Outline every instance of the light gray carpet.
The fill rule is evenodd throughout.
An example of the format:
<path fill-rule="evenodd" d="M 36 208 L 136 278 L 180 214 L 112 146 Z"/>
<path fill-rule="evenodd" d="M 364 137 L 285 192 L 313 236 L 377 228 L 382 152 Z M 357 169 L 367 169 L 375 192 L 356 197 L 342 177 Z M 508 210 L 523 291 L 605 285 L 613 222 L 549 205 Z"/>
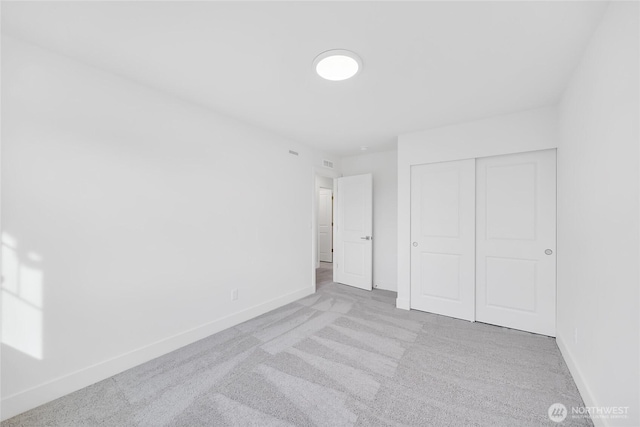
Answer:
<path fill-rule="evenodd" d="M 394 309 L 395 293 L 375 290 L 368 292 L 330 282 L 331 274 L 320 270 L 318 293 L 115 376 L 2 423 L 2 427 L 17 426 L 374 426 L 400 425 L 429 426 L 556 426 L 546 415 L 549 405 L 559 402 L 568 407 L 582 405 L 581 398 L 553 339 L 522 332 L 419 312 Z M 568 419 L 561 425 L 592 425 L 590 421 Z"/>

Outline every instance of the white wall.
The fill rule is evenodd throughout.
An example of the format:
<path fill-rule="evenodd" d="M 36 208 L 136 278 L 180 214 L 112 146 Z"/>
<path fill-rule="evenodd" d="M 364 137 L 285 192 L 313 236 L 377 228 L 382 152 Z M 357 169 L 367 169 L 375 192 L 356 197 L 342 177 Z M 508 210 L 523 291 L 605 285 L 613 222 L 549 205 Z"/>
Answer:
<path fill-rule="evenodd" d="M 557 112 L 555 108 L 549 107 L 506 115 L 408 134 L 400 135 L 398 141 L 398 228 L 397 232 L 398 252 L 398 295 L 397 308 L 410 309 L 410 186 L 411 166 L 421 164 L 490 156 L 547 149 L 557 148 L 558 134 Z"/>
<path fill-rule="evenodd" d="M 369 173 L 373 174 L 373 285 L 377 288 L 396 291 L 397 267 L 397 150 L 384 152 L 373 153 L 341 158 L 341 170 L 344 176 L 348 176 Z"/>
<path fill-rule="evenodd" d="M 333 190 L 333 178 L 322 176 L 317 176 L 316 179 L 318 191 L 320 188 L 324 188 Z"/>
<path fill-rule="evenodd" d="M 321 167 L 321 155 L 299 144 L 134 83 L 18 41 L 2 37 L 2 202 L 4 263 L 2 373 L 2 418 L 11 416 L 313 292 L 312 221 L 315 167 Z M 239 291 L 239 301 L 231 301 L 232 288 Z M 288 154 L 289 148 L 299 152 L 299 157 Z"/>
<path fill-rule="evenodd" d="M 561 140 L 558 152 L 558 318 L 557 341 L 588 406 L 629 406 L 631 412 L 626 420 L 594 420 L 597 425 L 640 426 L 639 403 L 639 287 L 639 144 L 639 56 L 638 3 L 612 2 L 599 27 L 593 35 L 582 60 L 571 79 L 560 105 Z"/>

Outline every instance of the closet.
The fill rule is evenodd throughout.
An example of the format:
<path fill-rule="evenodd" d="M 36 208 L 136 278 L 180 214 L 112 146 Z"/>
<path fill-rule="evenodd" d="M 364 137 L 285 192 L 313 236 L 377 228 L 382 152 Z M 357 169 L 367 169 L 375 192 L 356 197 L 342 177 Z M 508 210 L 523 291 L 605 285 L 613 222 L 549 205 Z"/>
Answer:
<path fill-rule="evenodd" d="M 555 337 L 556 259 L 556 150 L 539 151 L 412 166 L 411 175 L 411 308 L 472 321 L 478 321 Z"/>

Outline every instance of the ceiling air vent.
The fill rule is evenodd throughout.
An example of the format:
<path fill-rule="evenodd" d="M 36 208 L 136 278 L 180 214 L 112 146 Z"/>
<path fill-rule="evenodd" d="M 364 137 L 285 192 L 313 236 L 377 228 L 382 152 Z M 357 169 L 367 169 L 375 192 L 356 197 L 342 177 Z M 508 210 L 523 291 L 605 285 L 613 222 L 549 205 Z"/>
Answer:
<path fill-rule="evenodd" d="M 327 168 L 333 169 L 334 167 L 334 165 L 332 161 L 324 159 L 323 162 L 323 166 Z"/>

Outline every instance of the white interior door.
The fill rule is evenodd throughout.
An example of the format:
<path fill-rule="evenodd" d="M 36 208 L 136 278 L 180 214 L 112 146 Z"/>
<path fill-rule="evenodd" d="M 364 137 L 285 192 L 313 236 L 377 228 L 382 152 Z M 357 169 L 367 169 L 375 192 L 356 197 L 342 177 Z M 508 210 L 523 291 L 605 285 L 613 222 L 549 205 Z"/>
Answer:
<path fill-rule="evenodd" d="M 411 188 L 411 231 L 412 235 L 411 260 L 411 308 L 468 320 L 474 320 L 475 252 L 475 159 L 416 166 L 412 167 Z"/>
<path fill-rule="evenodd" d="M 333 204 L 332 197 L 333 191 L 325 188 L 320 188 L 319 192 L 318 209 L 318 244 L 319 260 L 323 262 L 333 262 L 333 252 L 332 235 L 333 233 Z"/>
<path fill-rule="evenodd" d="M 372 174 L 360 175 L 340 178 L 336 180 L 337 201 L 336 206 L 336 218 L 334 254 L 334 281 L 359 288 L 368 290 L 372 290 Z"/>
<path fill-rule="evenodd" d="M 556 165 L 555 150 L 541 151 L 477 159 L 477 286 L 476 319 L 483 322 L 551 336 L 555 336 L 556 266 Z"/>

